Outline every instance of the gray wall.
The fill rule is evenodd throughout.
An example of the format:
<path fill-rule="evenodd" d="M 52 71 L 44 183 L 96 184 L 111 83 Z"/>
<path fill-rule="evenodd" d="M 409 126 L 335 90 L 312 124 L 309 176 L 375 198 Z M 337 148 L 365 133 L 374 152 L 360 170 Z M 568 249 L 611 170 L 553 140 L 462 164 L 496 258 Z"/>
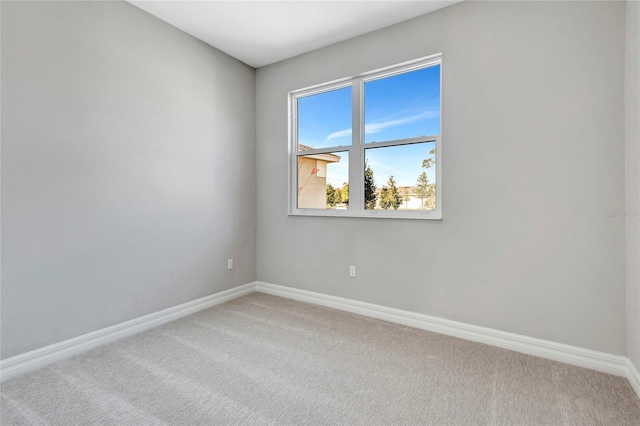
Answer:
<path fill-rule="evenodd" d="M 640 2 L 634 1 L 627 1 L 626 28 L 626 78 L 625 82 L 626 108 L 626 151 L 625 155 L 626 163 L 626 190 L 627 274 L 627 318 L 628 356 L 640 372 L 640 218 L 634 215 L 640 208 L 640 69 Z"/>
<path fill-rule="evenodd" d="M 628 356 L 640 367 L 640 302 L 638 220 L 606 217 L 603 210 L 638 209 L 638 90 L 638 38 L 638 3 L 629 2 L 627 17 L 626 140 L 624 132 L 624 3 L 465 3 L 258 70 L 255 92 L 254 70 L 124 2 L 16 3 L 2 2 L 2 177 L 2 359 L 254 280 L 256 276 L 256 180 L 258 187 L 257 277 L 261 280 L 415 311 Z M 438 52 L 444 53 L 444 220 L 435 221 L 286 217 L 287 91 Z M 256 160 L 254 94 L 257 98 L 258 147 Z M 358 279 L 347 278 L 350 264 L 358 265 Z M 625 230 L 626 240 L 627 316 L 625 320 Z M 225 270 L 228 257 L 235 258 L 235 270 Z"/>
<path fill-rule="evenodd" d="M 258 197 L 257 274 L 258 280 L 394 307 L 620 355 L 626 354 L 625 281 L 625 219 L 606 217 L 604 209 L 622 209 L 625 203 L 624 66 L 625 2 L 464 2 L 434 13 L 257 70 L 257 163 Z M 287 217 L 287 91 L 439 52 L 443 52 L 443 221 L 425 221 L 302 217 Z M 358 266 L 358 278 L 348 278 L 348 265 Z"/>
<path fill-rule="evenodd" d="M 122 2 L 2 2 L 2 358 L 9 357 L 255 280 L 255 70 L 130 5 Z M 235 270 L 226 271 L 226 258 L 235 258 Z"/>

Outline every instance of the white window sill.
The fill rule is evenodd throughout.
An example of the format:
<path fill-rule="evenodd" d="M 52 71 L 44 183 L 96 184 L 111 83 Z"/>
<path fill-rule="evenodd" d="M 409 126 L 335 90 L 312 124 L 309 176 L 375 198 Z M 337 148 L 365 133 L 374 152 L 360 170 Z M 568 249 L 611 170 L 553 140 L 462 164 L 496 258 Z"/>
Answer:
<path fill-rule="evenodd" d="M 332 210 L 310 209 L 300 209 L 293 212 L 289 212 L 287 216 L 332 217 L 355 218 L 413 219 L 424 220 L 442 220 L 442 213 L 439 211 L 417 211 L 379 210 L 360 212 L 356 212 L 345 210 Z"/>

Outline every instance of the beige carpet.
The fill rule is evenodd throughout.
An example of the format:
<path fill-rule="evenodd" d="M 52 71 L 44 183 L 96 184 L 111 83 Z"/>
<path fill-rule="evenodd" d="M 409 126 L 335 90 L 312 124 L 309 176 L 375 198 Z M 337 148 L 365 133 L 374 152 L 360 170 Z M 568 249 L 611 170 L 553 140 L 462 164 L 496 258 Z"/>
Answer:
<path fill-rule="evenodd" d="M 640 402 L 625 379 L 509 351 L 321 307 L 262 294 L 255 293 L 97 349 L 2 384 L 0 424 L 5 425 L 160 425 L 261 424 L 318 425 L 322 424 L 397 425 L 640 425 Z"/>

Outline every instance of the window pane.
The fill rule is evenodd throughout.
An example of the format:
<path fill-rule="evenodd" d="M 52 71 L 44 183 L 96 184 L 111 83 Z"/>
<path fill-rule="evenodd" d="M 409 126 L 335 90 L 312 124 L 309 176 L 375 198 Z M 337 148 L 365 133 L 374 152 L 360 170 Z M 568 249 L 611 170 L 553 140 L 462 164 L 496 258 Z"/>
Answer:
<path fill-rule="evenodd" d="M 436 157 L 435 142 L 420 143 L 378 148 L 371 148 L 365 149 L 365 209 L 408 210 L 435 210 Z"/>
<path fill-rule="evenodd" d="M 298 124 L 298 150 L 307 147 L 313 149 L 340 146 L 351 145 L 352 123 L 352 91 L 351 86 L 305 97 L 299 98 L 297 102 Z"/>
<path fill-rule="evenodd" d="M 405 139 L 431 135 L 436 135 L 440 133 L 440 65 L 430 67 L 367 82 L 364 86 L 365 128 L 365 143 Z"/>
<path fill-rule="evenodd" d="M 347 209 L 349 201 L 349 171 L 349 160 L 347 151 L 310 155 L 299 155 L 297 163 L 298 173 L 297 206 L 301 209 Z"/>

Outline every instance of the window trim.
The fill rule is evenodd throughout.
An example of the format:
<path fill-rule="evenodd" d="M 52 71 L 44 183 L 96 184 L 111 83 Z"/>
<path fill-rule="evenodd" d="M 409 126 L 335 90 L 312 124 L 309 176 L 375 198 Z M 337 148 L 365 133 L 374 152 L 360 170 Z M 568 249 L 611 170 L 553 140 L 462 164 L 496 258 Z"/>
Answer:
<path fill-rule="evenodd" d="M 442 54 L 439 53 L 349 77 L 292 91 L 288 95 L 288 155 L 289 159 L 288 182 L 288 216 L 339 217 L 418 219 L 442 220 L 442 109 Z M 351 86 L 352 92 L 352 137 L 350 145 L 326 147 L 304 151 L 305 155 L 342 152 L 347 150 L 349 157 L 349 209 L 301 209 L 297 207 L 297 163 L 299 154 L 297 136 L 298 136 L 297 99 Z M 362 133 L 364 128 L 364 83 L 428 67 L 440 65 L 440 134 L 404 139 L 369 143 L 365 143 Z M 435 142 L 436 146 L 436 210 L 368 210 L 364 208 L 364 161 L 365 149 L 405 145 L 425 142 Z"/>

